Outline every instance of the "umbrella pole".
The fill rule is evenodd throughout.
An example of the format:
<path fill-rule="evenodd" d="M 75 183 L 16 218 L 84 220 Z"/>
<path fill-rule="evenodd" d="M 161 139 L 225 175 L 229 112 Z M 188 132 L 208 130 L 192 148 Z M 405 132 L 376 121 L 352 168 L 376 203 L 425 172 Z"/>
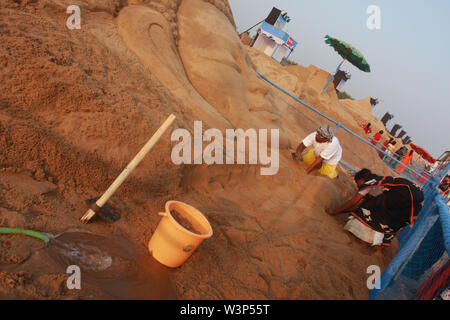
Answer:
<path fill-rule="evenodd" d="M 340 69 L 340 68 L 346 60 L 347 59 L 343 59 L 341 63 L 338 66 L 334 75 L 330 75 L 330 76 L 325 86 L 322 90 L 323 91 L 328 87 L 329 83 L 333 80 L 335 75 Z"/>

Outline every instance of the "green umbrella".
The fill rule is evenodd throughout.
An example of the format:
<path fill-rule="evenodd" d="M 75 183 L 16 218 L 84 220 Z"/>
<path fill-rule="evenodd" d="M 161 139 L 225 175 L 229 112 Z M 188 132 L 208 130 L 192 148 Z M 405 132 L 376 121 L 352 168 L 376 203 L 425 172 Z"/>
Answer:
<path fill-rule="evenodd" d="M 342 58 L 343 56 L 343 61 L 338 65 L 336 72 L 338 72 L 343 63 L 347 60 L 348 61 L 361 70 L 367 72 L 371 71 L 369 65 L 362 54 L 353 46 L 345 42 L 326 35 L 325 43 L 329 44 Z M 325 90 L 331 80 L 335 76 L 331 76 L 323 90 Z"/>

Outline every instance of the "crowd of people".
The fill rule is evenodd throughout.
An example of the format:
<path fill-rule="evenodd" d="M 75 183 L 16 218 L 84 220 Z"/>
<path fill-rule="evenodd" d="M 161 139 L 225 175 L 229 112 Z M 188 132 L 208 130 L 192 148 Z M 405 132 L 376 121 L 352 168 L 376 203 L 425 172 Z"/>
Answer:
<path fill-rule="evenodd" d="M 414 150 L 410 149 L 410 151 L 406 146 L 402 146 L 395 150 L 396 143 L 394 137 L 390 136 L 381 143 L 381 140 L 384 134 L 385 134 L 383 130 L 379 130 L 374 136 L 369 139 L 373 145 L 379 147 L 383 151 L 389 154 L 405 166 L 402 165 L 397 162 L 389 157 L 385 153 L 378 151 L 379 155 L 382 160 L 386 162 L 387 165 L 391 166 L 396 173 L 401 174 L 411 162 L 414 154 Z M 362 126 L 366 134 L 371 133 L 371 123 L 366 123 L 368 124 Z"/>

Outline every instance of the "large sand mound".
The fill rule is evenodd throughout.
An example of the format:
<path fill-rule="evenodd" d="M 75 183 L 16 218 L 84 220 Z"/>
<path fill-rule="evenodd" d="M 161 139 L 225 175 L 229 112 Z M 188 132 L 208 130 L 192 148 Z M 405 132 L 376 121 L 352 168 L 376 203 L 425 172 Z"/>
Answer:
<path fill-rule="evenodd" d="M 346 217 L 330 217 L 323 211 L 326 207 L 337 206 L 355 191 L 351 178 L 344 169 L 335 181 L 313 174 L 305 176 L 305 166 L 290 159 L 290 152 L 304 136 L 326 121 L 257 77 L 256 69 L 305 101 L 359 133 L 358 112 L 340 102 L 331 87 L 321 94 L 320 89 L 328 73 L 313 66 L 281 67 L 262 54 L 244 46 L 236 34 L 227 1 L 217 0 L 212 3 L 198 0 L 145 2 L 111 0 L 106 2 L 78 1 L 82 7 L 83 23 L 81 30 L 67 31 L 64 11 L 70 2 L 46 0 L 21 4 L 8 0 L 0 4 L 2 72 L 0 76 L 0 225 L 33 229 L 56 234 L 73 227 L 104 236 L 115 235 L 127 238 L 141 256 L 147 256 L 146 245 L 159 221 L 157 214 L 168 200 L 174 199 L 187 202 L 201 210 L 211 222 L 214 232 L 184 265 L 168 274 L 175 297 L 182 299 L 213 298 L 240 299 L 338 299 L 367 298 L 366 270 L 369 265 L 386 266 L 394 251 L 391 247 L 381 256 L 358 242 L 342 228 Z M 192 132 L 194 120 L 203 120 L 203 128 L 280 128 L 280 168 L 275 176 L 261 176 L 258 165 L 174 165 L 169 157 L 174 144 L 168 132 L 113 197 L 110 202 L 122 215 L 122 219 L 111 225 L 100 221 L 84 226 L 78 220 L 86 209 L 85 200 L 100 195 L 170 113 L 178 115 L 173 128 L 182 127 Z M 43 253 L 37 240 L 14 236 L 0 236 L 0 297 L 11 297 L 13 289 L 17 298 L 91 298 L 112 297 L 109 293 L 90 283 L 80 292 L 65 290 L 66 274 Z M 389 172 L 372 149 L 340 130 L 338 135 L 344 150 L 343 160 L 357 168 L 368 167 L 381 174 Z M 163 288 L 157 298 L 172 297 L 169 289 Z"/>

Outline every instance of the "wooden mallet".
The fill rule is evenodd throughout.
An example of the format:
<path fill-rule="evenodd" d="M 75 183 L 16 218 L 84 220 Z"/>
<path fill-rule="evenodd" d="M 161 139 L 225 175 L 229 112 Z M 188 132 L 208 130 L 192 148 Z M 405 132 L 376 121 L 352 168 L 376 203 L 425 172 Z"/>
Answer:
<path fill-rule="evenodd" d="M 106 191 L 80 219 L 83 222 L 87 223 L 94 215 L 100 211 L 102 207 L 120 186 L 128 176 L 137 166 L 145 156 L 156 143 L 176 118 L 172 113 L 167 119 L 161 126 L 147 142 L 139 152 L 129 163 L 126 167 Z"/>

